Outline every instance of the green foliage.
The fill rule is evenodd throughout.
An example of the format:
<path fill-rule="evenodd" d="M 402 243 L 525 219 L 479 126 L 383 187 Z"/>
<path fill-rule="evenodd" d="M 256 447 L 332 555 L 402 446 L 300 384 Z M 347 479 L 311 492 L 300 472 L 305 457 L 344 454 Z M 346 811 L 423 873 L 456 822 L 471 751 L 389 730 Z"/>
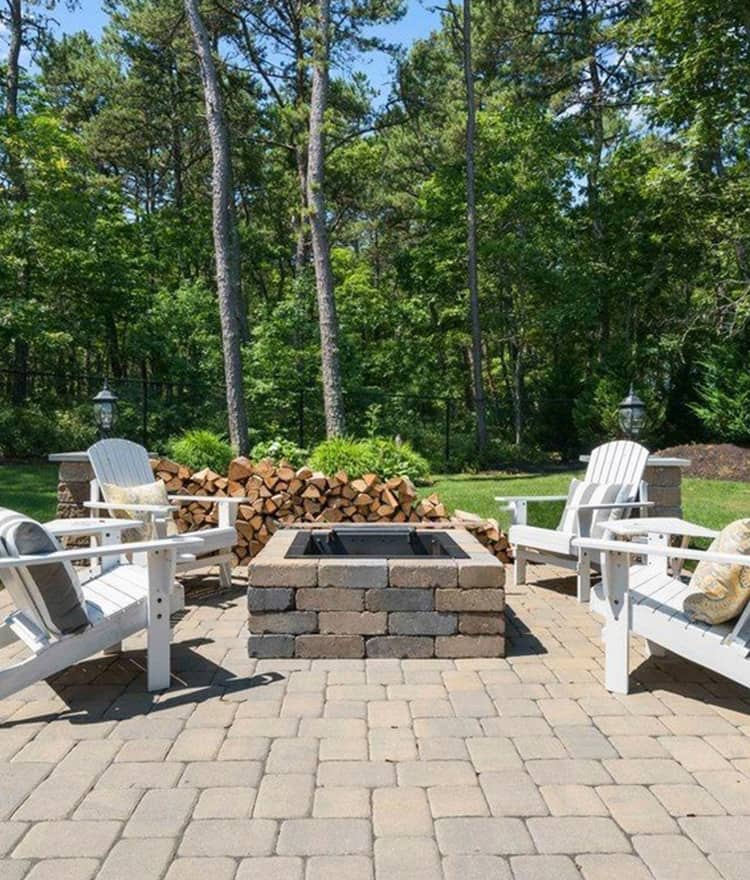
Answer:
<path fill-rule="evenodd" d="M 269 459 L 278 465 L 282 460 L 297 468 L 303 466 L 309 457 L 309 451 L 299 446 L 292 441 L 277 437 L 268 441 L 260 441 L 253 446 L 250 452 L 250 458 L 254 461 L 259 461 L 263 459 Z"/>
<path fill-rule="evenodd" d="M 178 462 L 194 470 L 202 469 L 208 467 L 220 474 L 226 474 L 230 462 L 234 456 L 232 448 L 228 442 L 217 434 L 204 429 L 194 429 L 185 432 L 178 437 L 172 438 L 168 444 L 168 450 L 171 457 Z"/>
<path fill-rule="evenodd" d="M 360 440 L 349 438 L 333 438 L 318 445 L 311 454 L 309 464 L 314 469 L 330 475 L 340 470 L 346 471 L 350 477 L 357 478 L 366 473 L 374 473 L 385 479 L 395 476 L 406 476 L 416 483 L 423 483 L 429 479 L 429 463 L 406 442 L 398 443 L 390 438 L 371 438 Z"/>
<path fill-rule="evenodd" d="M 42 457 L 54 452 L 84 450 L 98 438 L 90 406 L 83 406 L 76 409 L 47 410 L 38 405 L 27 404 L 17 407 L 0 405 L 0 457 L 11 459 L 30 459 Z"/>
<path fill-rule="evenodd" d="M 718 349 L 700 363 L 703 374 L 702 379 L 697 387 L 698 401 L 691 404 L 691 408 L 703 424 L 710 439 L 724 442 L 747 443 L 750 439 L 750 371 L 745 363 L 730 352 Z"/>

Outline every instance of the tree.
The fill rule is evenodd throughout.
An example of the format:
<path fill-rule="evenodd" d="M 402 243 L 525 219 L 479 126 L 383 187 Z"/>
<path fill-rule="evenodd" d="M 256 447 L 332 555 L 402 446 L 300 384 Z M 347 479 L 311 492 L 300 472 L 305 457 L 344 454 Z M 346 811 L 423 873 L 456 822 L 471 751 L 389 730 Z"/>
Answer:
<path fill-rule="evenodd" d="M 185 9 L 199 61 L 205 101 L 206 119 L 212 154 L 212 212 L 216 278 L 223 346 L 227 409 L 230 441 L 239 454 L 244 455 L 249 451 L 248 423 L 246 414 L 242 368 L 241 331 L 242 327 L 239 240 L 236 227 L 232 169 L 228 130 L 217 72 L 212 53 L 211 43 L 200 13 L 197 0 L 185 0 Z"/>
<path fill-rule="evenodd" d="M 472 374 L 478 445 L 481 454 L 485 451 L 487 444 L 486 408 L 484 390 L 482 343 L 482 331 L 480 314 L 477 263 L 477 223 L 475 173 L 475 139 L 476 115 L 471 30 L 472 23 L 471 0 L 463 0 L 463 8 L 461 32 L 463 69 L 466 93 L 466 205 L 467 227 L 467 276 L 470 299 L 472 354 Z M 521 442 L 517 432 L 516 443 Z"/>
<path fill-rule="evenodd" d="M 324 126 L 329 84 L 330 38 L 330 0 L 317 0 L 310 105 L 307 184 L 321 342 L 322 379 L 327 437 L 342 436 L 345 432 L 345 415 L 339 358 L 339 331 L 327 225 L 324 187 L 325 165 L 325 143 Z"/>

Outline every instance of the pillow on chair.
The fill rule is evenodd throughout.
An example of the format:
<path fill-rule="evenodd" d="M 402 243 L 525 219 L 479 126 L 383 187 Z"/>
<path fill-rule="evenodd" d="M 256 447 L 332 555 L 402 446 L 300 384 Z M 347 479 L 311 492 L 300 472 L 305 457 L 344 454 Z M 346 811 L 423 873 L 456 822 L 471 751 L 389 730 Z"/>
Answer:
<path fill-rule="evenodd" d="M 69 562 L 54 562 L 7 570 L 4 580 L 15 603 L 19 610 L 29 613 L 39 625 L 55 636 L 66 635 L 80 632 L 91 624 L 86 613 L 84 598 L 76 571 Z M 17 513 L 15 517 L 3 516 L 0 525 L 0 555 L 9 556 L 41 555 L 55 552 L 61 549 L 57 540 L 40 524 Z"/>
<path fill-rule="evenodd" d="M 605 484 L 589 483 L 576 479 L 572 479 L 565 507 L 558 527 L 560 531 L 585 537 L 601 537 L 604 523 L 611 518 L 612 510 L 589 510 L 581 512 L 580 516 L 577 515 L 577 508 L 582 505 L 615 503 L 623 489 L 620 484 Z"/>
<path fill-rule="evenodd" d="M 750 599 L 750 567 L 720 563 L 703 560 L 697 565 L 689 586 L 698 591 L 684 598 L 683 608 L 687 616 L 694 621 L 702 621 L 712 625 L 730 621 L 741 613 Z M 745 554 L 750 553 L 750 519 L 734 521 L 724 528 L 708 549 L 715 552 Z"/>
<path fill-rule="evenodd" d="M 133 486 L 122 486 L 104 483 L 101 487 L 104 498 L 109 504 L 150 505 L 170 506 L 169 500 L 165 482 L 158 480 L 151 483 Z M 142 540 L 150 540 L 157 537 L 153 517 L 147 514 L 142 514 L 137 511 L 116 510 L 112 511 L 112 515 L 127 519 L 147 519 L 146 526 L 131 531 Z M 167 535 L 171 536 L 179 533 L 173 518 L 168 516 L 166 524 Z"/>

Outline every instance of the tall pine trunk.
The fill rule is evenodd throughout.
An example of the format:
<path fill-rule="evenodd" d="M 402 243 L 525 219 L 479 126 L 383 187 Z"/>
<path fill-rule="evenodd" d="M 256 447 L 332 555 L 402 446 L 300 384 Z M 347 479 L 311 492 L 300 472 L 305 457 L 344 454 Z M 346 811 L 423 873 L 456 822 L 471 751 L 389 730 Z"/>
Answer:
<path fill-rule="evenodd" d="M 471 0 L 463 0 L 463 23 L 462 30 L 463 64 L 466 94 L 466 183 L 467 223 L 467 276 L 470 299 L 472 351 L 472 383 L 478 445 L 481 452 L 487 447 L 486 409 L 483 376 L 482 337 L 479 304 L 477 261 L 477 228 L 475 186 L 475 101 L 471 35 Z"/>
<path fill-rule="evenodd" d="M 232 178 L 231 158 L 228 132 L 216 68 L 212 53 L 210 40 L 198 8 L 198 0 L 184 0 L 185 8 L 199 62 L 212 156 L 212 207 L 214 248 L 218 298 L 222 336 L 229 434 L 231 443 L 239 454 L 247 454 L 249 448 L 248 425 L 245 404 L 241 352 L 242 329 L 244 324 L 240 279 L 239 237 L 237 233 Z"/>
<path fill-rule="evenodd" d="M 324 190 L 325 153 L 324 134 L 324 119 L 327 102 L 329 71 L 330 9 L 329 0 L 318 0 L 316 7 L 316 27 L 314 40 L 309 129 L 307 186 L 311 237 L 312 241 L 321 341 L 322 378 L 327 437 L 339 436 L 345 434 L 345 416 L 339 359 L 338 328 L 333 278 L 331 267 Z"/>

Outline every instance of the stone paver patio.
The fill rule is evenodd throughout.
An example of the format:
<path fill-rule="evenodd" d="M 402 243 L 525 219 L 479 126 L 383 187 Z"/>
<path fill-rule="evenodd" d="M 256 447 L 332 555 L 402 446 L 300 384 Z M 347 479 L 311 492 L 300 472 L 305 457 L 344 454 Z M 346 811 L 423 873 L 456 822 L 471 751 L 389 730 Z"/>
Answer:
<path fill-rule="evenodd" d="M 683 661 L 638 657 L 635 692 L 626 698 L 609 695 L 603 688 L 599 624 L 574 598 L 574 582 L 569 579 L 508 588 L 508 658 L 504 660 L 249 660 L 245 649 L 245 591 L 204 598 L 189 606 L 176 627 L 173 669 L 180 680 L 168 694 L 145 694 L 139 640 L 128 642 L 129 653 L 84 664 L 0 704 L 0 879 L 87 880 L 94 878 L 138 880 L 373 880 L 618 880 L 747 880 L 750 868 L 750 693 Z M 543 570 L 529 569 L 535 581 Z"/>

